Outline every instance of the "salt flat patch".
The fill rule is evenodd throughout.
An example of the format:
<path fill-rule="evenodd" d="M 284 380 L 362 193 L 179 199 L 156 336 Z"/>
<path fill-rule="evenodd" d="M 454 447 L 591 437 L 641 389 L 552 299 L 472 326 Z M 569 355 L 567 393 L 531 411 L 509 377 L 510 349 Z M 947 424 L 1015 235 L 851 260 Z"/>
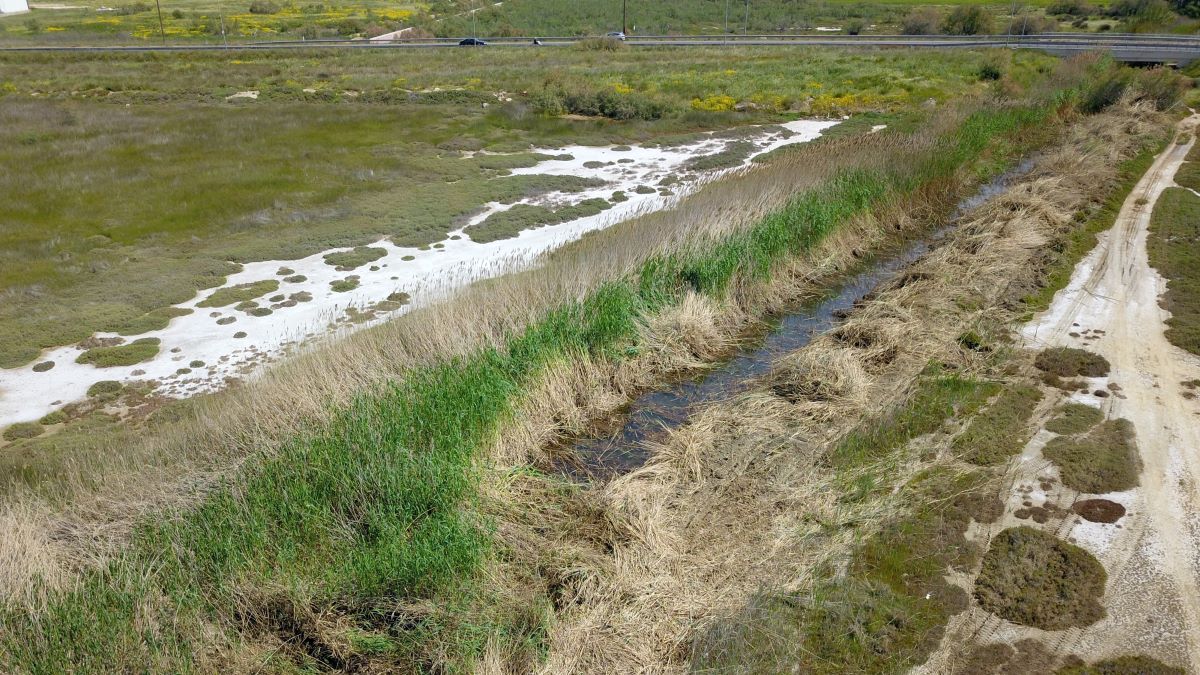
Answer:
<path fill-rule="evenodd" d="M 524 230 L 512 237 L 484 243 L 472 241 L 463 230 L 514 204 L 488 204 L 464 226 L 428 248 L 399 247 L 386 239 L 370 244 L 387 252 L 379 259 L 349 271 L 338 271 L 323 259 L 331 253 L 350 251 L 350 246 L 328 250 L 297 260 L 278 260 L 247 263 L 219 288 L 207 289 L 176 307 L 193 312 L 173 319 L 165 329 L 124 337 L 126 343 L 145 337 L 160 338 L 162 347 L 156 357 L 137 365 L 102 368 L 74 362 L 84 350 L 76 346 L 59 347 L 43 353 L 35 362 L 54 361 L 54 367 L 44 372 L 33 372 L 33 364 L 14 369 L 0 369 L 0 426 L 36 420 L 70 402 L 84 398 L 90 385 L 102 380 L 157 382 L 156 393 L 179 398 L 223 388 L 229 378 L 252 377 L 263 365 L 327 337 L 366 327 L 445 297 L 448 292 L 475 281 L 528 267 L 540 256 L 586 234 L 640 214 L 666 208 L 711 180 L 746 168 L 756 156 L 787 145 L 811 141 L 839 121 L 797 121 L 766 127 L 743 138 L 724 138 L 711 133 L 691 144 L 675 146 L 572 146 L 542 151 L 572 159 L 548 159 L 531 167 L 512 170 L 511 174 L 573 175 L 597 178 L 606 184 L 578 192 L 550 192 L 516 203 L 567 206 L 592 198 L 608 198 L 620 190 L 627 197 L 601 213 L 545 227 Z M 216 308 L 198 306 L 218 290 L 265 280 L 279 281 L 279 289 L 255 299 L 259 309 L 271 309 L 266 316 L 254 316 L 231 305 Z M 755 148 L 734 166 L 705 172 L 687 170 L 687 162 L 717 152 L 738 141 L 752 142 Z M 409 304 L 370 311 L 396 293 L 406 293 Z M 334 292 L 332 283 L 356 276 L 359 284 L 349 292 Z M 96 337 L 119 337 L 110 333 L 97 333 Z M 658 184 L 671 177 L 669 186 Z"/>

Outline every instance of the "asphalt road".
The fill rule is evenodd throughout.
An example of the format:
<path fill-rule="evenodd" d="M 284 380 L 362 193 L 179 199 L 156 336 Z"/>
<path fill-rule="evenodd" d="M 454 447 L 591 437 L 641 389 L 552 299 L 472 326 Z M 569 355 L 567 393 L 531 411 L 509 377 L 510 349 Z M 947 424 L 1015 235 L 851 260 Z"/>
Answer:
<path fill-rule="evenodd" d="M 731 35 L 675 36 L 630 36 L 625 44 L 634 47 L 799 46 L 942 48 L 966 48 L 999 47 L 1037 49 L 1062 56 L 1091 51 L 1107 51 L 1119 60 L 1132 63 L 1164 63 L 1182 65 L 1200 57 L 1200 36 L 1129 34 L 1093 34 L 1054 33 L 1028 36 L 993 35 L 972 36 Z M 457 39 L 432 38 L 393 40 L 325 40 L 258 42 L 223 45 L 195 45 L 49 46 L 3 47 L 0 51 L 188 51 L 234 49 L 309 49 L 314 48 L 359 49 L 399 49 L 459 47 Z M 477 48 L 530 47 L 532 38 L 485 38 L 489 46 Z M 573 45 L 586 37 L 542 37 L 542 46 L 550 48 Z"/>

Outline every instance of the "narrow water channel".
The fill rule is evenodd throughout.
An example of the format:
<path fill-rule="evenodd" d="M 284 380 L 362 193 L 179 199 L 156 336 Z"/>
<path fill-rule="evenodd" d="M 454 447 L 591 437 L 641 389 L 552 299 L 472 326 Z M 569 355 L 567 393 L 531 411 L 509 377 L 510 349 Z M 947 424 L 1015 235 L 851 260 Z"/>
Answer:
<path fill-rule="evenodd" d="M 773 319 L 761 338 L 745 345 L 729 359 L 692 378 L 678 380 L 665 388 L 646 392 L 627 405 L 602 433 L 574 440 L 559 470 L 575 480 L 603 480 L 640 468 L 650 456 L 646 441 L 682 425 L 699 406 L 726 398 L 743 388 L 746 381 L 768 372 L 774 362 L 784 355 L 804 347 L 816 336 L 835 327 L 843 313 L 905 267 L 924 255 L 955 226 L 963 215 L 1006 189 L 1013 179 L 1029 171 L 1033 160 L 1027 160 L 981 186 L 975 193 L 959 202 L 947 225 L 925 237 L 909 242 L 898 250 L 881 255 L 825 296 Z"/>

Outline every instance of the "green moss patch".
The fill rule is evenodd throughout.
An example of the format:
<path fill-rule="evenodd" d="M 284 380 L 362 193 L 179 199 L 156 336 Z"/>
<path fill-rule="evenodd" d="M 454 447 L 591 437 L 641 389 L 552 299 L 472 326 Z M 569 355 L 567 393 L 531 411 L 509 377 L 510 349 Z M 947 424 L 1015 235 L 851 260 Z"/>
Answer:
<path fill-rule="evenodd" d="M 92 348 L 82 353 L 77 357 L 76 362 L 83 364 L 90 364 L 100 368 L 126 366 L 137 364 L 154 358 L 159 353 L 160 338 L 143 338 L 125 345 Z"/>
<path fill-rule="evenodd" d="M 1016 385 L 1006 388 L 996 400 L 972 420 L 967 428 L 955 441 L 953 447 L 962 454 L 963 459 L 976 465 L 989 466 L 1002 463 L 1020 452 L 1033 434 L 1027 423 L 1043 395 L 1038 388 L 1026 385 Z"/>
<path fill-rule="evenodd" d="M 3 431 L 3 438 L 8 441 L 15 441 L 25 439 L 33 438 L 41 435 L 44 431 L 43 425 L 35 422 L 15 423 Z"/>
<path fill-rule="evenodd" d="M 1075 403 L 1068 403 L 1057 409 L 1057 416 L 1050 420 L 1045 426 L 1046 430 L 1062 435 L 1070 435 L 1082 433 L 1090 429 L 1103 420 L 1103 412 L 1097 408 L 1083 404 Z"/>
<path fill-rule="evenodd" d="M 1102 493 L 1126 490 L 1138 486 L 1141 463 L 1135 443 L 1135 432 L 1132 423 L 1125 419 L 1104 421 L 1084 437 L 1059 437 L 1049 442 L 1043 451 L 1044 456 L 1058 465 L 1064 485 L 1083 493 Z"/>
<path fill-rule="evenodd" d="M 196 305 L 199 307 L 220 307 L 249 301 L 275 291 L 279 288 L 279 281 L 271 279 L 258 281 L 219 289 L 207 298 Z"/>
<path fill-rule="evenodd" d="M 383 248 L 362 246 L 348 251 L 337 252 L 328 254 L 322 257 L 325 263 L 334 267 L 339 271 L 349 271 L 373 262 L 387 255 L 387 251 Z"/>
<path fill-rule="evenodd" d="M 1087 665 L 1078 665 L 1065 667 L 1056 671 L 1056 675 L 1186 675 L 1186 669 L 1179 667 L 1169 666 L 1153 658 L 1142 655 L 1127 655 Z"/>
<path fill-rule="evenodd" d="M 39 423 L 45 426 L 49 426 L 59 424 L 68 421 L 69 417 L 64 411 L 60 410 L 49 413 L 39 420 Z"/>
<path fill-rule="evenodd" d="M 1172 316 L 1167 321 L 1166 337 L 1173 344 L 1195 354 L 1200 354 L 1200 198 L 1185 189 L 1171 188 L 1163 192 L 1155 206 L 1147 242 L 1149 261 L 1167 280 L 1167 291 L 1162 298 Z"/>
<path fill-rule="evenodd" d="M 306 275 L 292 275 L 284 278 L 283 281 L 290 283 L 300 283 L 306 281 L 307 279 Z"/>
<path fill-rule="evenodd" d="M 51 370 L 55 366 L 55 362 L 50 360 L 46 361 L 40 362 L 31 367 L 33 372 L 45 372 Z"/>
<path fill-rule="evenodd" d="M 330 287 L 333 292 L 349 292 L 359 287 L 360 283 L 359 278 L 354 276 L 343 279 L 330 282 Z"/>
<path fill-rule="evenodd" d="M 1079 348 L 1057 347 L 1044 350 L 1035 357 L 1035 366 L 1045 372 L 1060 377 L 1099 377 L 1108 375 L 1110 368 L 1108 361 L 1100 355 Z"/>
<path fill-rule="evenodd" d="M 995 537 L 983 559 L 982 569 L 977 579 L 974 594 L 982 608 L 1008 621 L 1047 630 L 1060 630 L 1091 625 L 1106 615 L 1101 602 L 1107 577 L 1103 566 L 1086 550 L 1063 541 L 1043 531 L 1028 527 L 1006 529 Z"/>

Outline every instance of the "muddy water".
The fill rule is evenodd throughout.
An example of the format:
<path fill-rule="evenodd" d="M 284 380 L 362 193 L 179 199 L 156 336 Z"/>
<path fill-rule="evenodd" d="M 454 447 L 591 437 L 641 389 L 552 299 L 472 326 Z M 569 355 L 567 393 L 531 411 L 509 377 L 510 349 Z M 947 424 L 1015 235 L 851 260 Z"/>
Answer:
<path fill-rule="evenodd" d="M 961 216 L 1007 188 L 1011 181 L 1027 172 L 1032 166 L 1032 160 L 1028 160 L 983 185 L 972 195 L 959 203 L 948 225 L 923 238 L 912 241 L 895 251 L 884 254 L 867 263 L 866 267 L 819 300 L 808 303 L 771 321 L 760 339 L 751 341 L 733 356 L 697 377 L 676 381 L 666 388 L 645 393 L 629 404 L 596 435 L 576 440 L 558 468 L 573 479 L 602 480 L 634 470 L 647 462 L 649 451 L 646 441 L 682 425 L 699 406 L 726 398 L 742 389 L 748 380 L 766 374 L 780 357 L 804 347 L 817 335 L 833 328 L 842 314 L 902 269 L 924 255 L 951 230 Z"/>

